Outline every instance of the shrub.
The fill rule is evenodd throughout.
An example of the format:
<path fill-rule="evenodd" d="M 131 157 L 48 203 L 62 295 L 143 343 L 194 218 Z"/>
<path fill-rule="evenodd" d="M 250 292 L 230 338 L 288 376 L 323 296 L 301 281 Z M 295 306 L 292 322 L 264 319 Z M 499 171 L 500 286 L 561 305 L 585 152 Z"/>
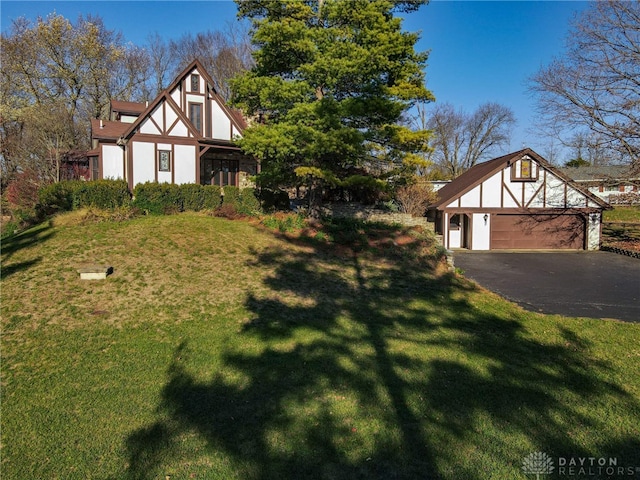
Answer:
<path fill-rule="evenodd" d="M 299 214 L 276 214 L 278 215 L 268 216 L 262 220 L 262 224 L 269 228 L 277 230 L 284 233 L 303 229 L 306 225 L 306 220 L 304 216 Z"/>
<path fill-rule="evenodd" d="M 214 211 L 214 215 L 220 217 L 231 219 L 236 219 L 242 216 L 238 211 L 235 204 L 228 203 L 224 203 Z"/>
<path fill-rule="evenodd" d="M 262 211 L 271 212 L 278 210 L 290 210 L 290 200 L 287 192 L 282 190 L 274 190 L 266 188 L 261 188 L 255 193 L 260 203 Z"/>
<path fill-rule="evenodd" d="M 74 191 L 74 208 L 91 207 L 102 209 L 114 209 L 120 207 L 130 205 L 131 197 L 126 180 L 115 180 L 105 179 L 86 182 L 76 182 L 77 187 Z"/>
<path fill-rule="evenodd" d="M 76 203 L 77 192 L 82 186 L 82 181 L 63 181 L 47 185 L 41 188 L 38 193 L 38 208 L 39 212 L 45 215 L 50 215 L 59 212 L 71 211 Z"/>
<path fill-rule="evenodd" d="M 374 204 L 383 199 L 388 188 L 387 182 L 367 175 L 353 175 L 343 180 L 342 187 L 350 193 L 350 199 L 361 202 L 365 204 Z"/>
<path fill-rule="evenodd" d="M 397 189 L 395 197 L 400 206 L 400 208 L 403 213 L 407 213 L 413 216 L 424 216 L 428 206 L 436 200 L 436 195 L 430 185 L 423 183 L 416 183 L 403 186 Z"/>
<path fill-rule="evenodd" d="M 202 186 L 203 196 L 203 204 L 202 208 L 205 210 L 214 210 L 220 207 L 222 200 L 222 196 L 221 187 L 214 185 L 206 185 Z"/>
<path fill-rule="evenodd" d="M 42 182 L 37 173 L 33 170 L 26 170 L 18 174 L 13 179 L 6 189 L 6 199 L 11 207 L 18 207 L 24 209 L 31 209 L 35 208 L 38 202 L 38 194 L 39 188 Z"/>
<path fill-rule="evenodd" d="M 134 206 L 145 213 L 157 215 L 176 213 L 183 210 L 180 191 L 180 187 L 176 184 L 172 184 L 152 182 L 145 183 L 136 185 L 134 192 Z"/>
<path fill-rule="evenodd" d="M 253 189 L 247 188 L 241 190 L 240 188 L 229 186 L 225 186 L 223 190 L 223 197 L 222 206 L 228 205 L 233 207 L 238 214 L 248 216 L 254 216 L 260 212 L 260 203 L 256 197 Z"/>
<path fill-rule="evenodd" d="M 205 191 L 203 186 L 198 184 L 183 184 L 179 186 L 179 189 L 182 207 L 183 211 L 199 211 L 204 208 L 205 198 Z"/>

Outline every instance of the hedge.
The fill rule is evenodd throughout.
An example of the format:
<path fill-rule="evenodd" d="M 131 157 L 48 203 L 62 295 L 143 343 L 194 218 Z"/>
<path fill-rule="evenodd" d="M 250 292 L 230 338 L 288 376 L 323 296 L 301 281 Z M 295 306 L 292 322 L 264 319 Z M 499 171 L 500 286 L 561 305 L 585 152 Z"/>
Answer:
<path fill-rule="evenodd" d="M 134 206 L 143 211 L 150 214 L 164 214 L 188 211 L 215 210 L 221 206 L 221 188 L 213 185 L 185 184 L 180 185 L 151 182 L 136 185 L 134 192 Z"/>
<path fill-rule="evenodd" d="M 38 193 L 38 212 L 47 215 L 84 207 L 94 207 L 102 209 L 112 209 L 130 205 L 131 196 L 125 180 L 99 180 L 87 182 L 76 180 L 70 180 L 51 184 L 41 188 Z"/>

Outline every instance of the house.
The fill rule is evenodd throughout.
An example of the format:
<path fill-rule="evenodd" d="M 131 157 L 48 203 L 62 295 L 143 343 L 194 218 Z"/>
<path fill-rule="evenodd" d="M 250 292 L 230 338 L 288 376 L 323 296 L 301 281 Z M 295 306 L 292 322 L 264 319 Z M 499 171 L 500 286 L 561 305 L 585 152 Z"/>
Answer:
<path fill-rule="evenodd" d="M 632 169 L 628 166 L 622 165 L 609 165 L 607 166 L 596 166 L 566 167 L 561 170 L 575 182 L 595 195 L 611 204 L 640 204 L 640 172 L 633 173 Z"/>
<path fill-rule="evenodd" d="M 610 208 L 606 202 L 581 187 L 531 149 L 527 148 L 476 165 L 439 190 L 437 201 L 429 207 L 429 214 L 435 221 L 436 233 L 442 234 L 445 248 L 464 248 L 472 250 L 524 249 L 581 249 L 594 250 L 599 249 L 601 234 L 602 210 Z"/>
<path fill-rule="evenodd" d="M 180 184 L 193 183 L 237 186 L 242 188 L 251 185 L 250 176 L 259 173 L 260 166 L 256 159 L 244 155 L 233 141 L 241 136 L 246 124 L 241 114 L 229 108 L 214 89 L 212 79 L 197 59 L 183 70 L 171 84 L 152 102 L 143 103 L 111 101 L 109 120 L 94 119 L 91 124 L 93 148 L 89 153 L 90 179 L 110 178 L 126 180 L 132 190 L 137 184 L 151 181 Z"/>

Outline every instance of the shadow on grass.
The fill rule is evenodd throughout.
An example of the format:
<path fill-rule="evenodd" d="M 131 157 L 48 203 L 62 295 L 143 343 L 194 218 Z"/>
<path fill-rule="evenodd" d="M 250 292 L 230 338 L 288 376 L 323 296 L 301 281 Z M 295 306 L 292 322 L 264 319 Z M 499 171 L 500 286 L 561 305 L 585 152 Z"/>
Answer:
<path fill-rule="evenodd" d="M 155 423 L 137 431 L 128 438 L 129 479 L 161 478 L 178 464 L 204 465 L 212 473 L 233 471 L 238 478 L 263 479 L 400 479 L 453 478 L 482 479 L 497 472 L 485 471 L 491 460 L 474 460 L 482 454 L 495 458 L 496 468 L 511 465 L 510 476 L 521 474 L 522 457 L 532 452 L 510 445 L 516 438 L 550 454 L 586 456 L 605 453 L 637 458 L 638 440 L 633 436 L 615 437 L 598 452 L 587 452 L 567 430 L 569 424 L 584 429 L 595 428 L 594 418 L 566 399 L 589 397 L 595 405 L 610 396 L 637 410 L 637 402 L 607 380 L 608 365 L 588 360 L 589 345 L 569 329 L 560 329 L 561 344 L 543 344 L 531 339 L 519 319 L 485 312 L 470 304 L 464 291 L 474 287 L 449 275 L 435 275 L 433 262 L 411 263 L 394 249 L 380 250 L 375 261 L 359 247 L 337 256 L 317 247 L 305 251 L 285 249 L 256 254 L 255 266 L 273 272 L 265 282 L 271 297 L 247 296 L 246 307 L 252 314 L 239 335 L 245 336 L 247 349 L 224 352 L 223 365 L 212 379 L 203 381 L 193 367 L 189 343 L 185 341 L 176 350 L 168 371 Z M 185 438 L 195 433 L 204 443 L 203 452 L 183 451 Z M 231 381 L 229 371 L 244 380 Z"/>
<path fill-rule="evenodd" d="M 5 278 L 17 272 L 27 269 L 41 261 L 41 257 L 15 263 L 11 261 L 14 254 L 27 247 L 32 246 L 37 243 L 43 242 L 53 237 L 54 233 L 51 227 L 50 223 L 46 222 L 23 232 L 2 239 L 1 250 L 2 258 L 1 256 L 0 278 Z"/>

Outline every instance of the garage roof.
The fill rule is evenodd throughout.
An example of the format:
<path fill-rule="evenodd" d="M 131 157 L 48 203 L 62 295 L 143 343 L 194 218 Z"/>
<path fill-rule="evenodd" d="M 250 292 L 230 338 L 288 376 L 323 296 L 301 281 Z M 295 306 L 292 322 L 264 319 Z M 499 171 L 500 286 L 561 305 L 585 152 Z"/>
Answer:
<path fill-rule="evenodd" d="M 543 168 L 551 172 L 594 202 L 604 208 L 610 208 L 607 203 L 580 186 L 560 170 L 548 163 L 545 159 L 529 148 L 526 148 L 521 150 L 478 164 L 471 168 L 437 191 L 438 197 L 437 201 L 428 208 L 434 209 L 441 209 L 479 184 L 497 172 L 509 166 L 513 162 L 521 158 L 526 155 L 532 158 Z"/>

